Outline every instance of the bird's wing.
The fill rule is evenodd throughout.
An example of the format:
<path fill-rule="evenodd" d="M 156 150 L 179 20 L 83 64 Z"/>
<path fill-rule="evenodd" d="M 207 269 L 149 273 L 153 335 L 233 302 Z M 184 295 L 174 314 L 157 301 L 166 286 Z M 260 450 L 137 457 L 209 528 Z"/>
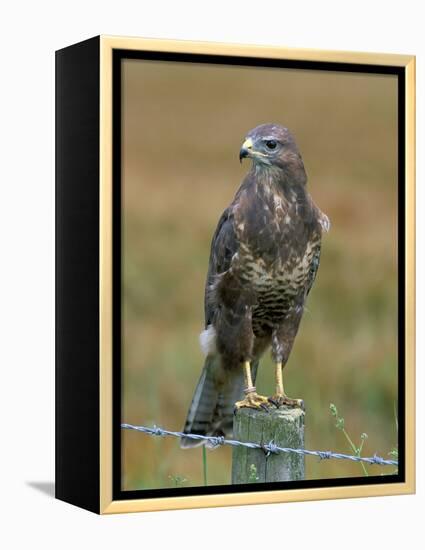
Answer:
<path fill-rule="evenodd" d="M 238 248 L 238 244 L 234 228 L 232 207 L 228 207 L 223 213 L 219 221 L 215 232 L 212 239 L 205 293 L 205 327 L 211 324 L 213 319 L 215 308 L 214 302 L 211 298 L 211 294 L 210 290 L 215 281 L 217 276 L 227 271 L 230 267 L 232 259 Z"/>
<path fill-rule="evenodd" d="M 315 204 L 313 210 L 316 216 L 317 221 L 318 225 L 318 230 L 320 234 L 320 238 L 317 245 L 312 257 L 308 279 L 307 278 L 306 292 L 305 296 L 308 295 L 316 278 L 320 262 L 321 250 L 321 236 L 324 232 L 328 232 L 330 228 L 330 221 L 327 215 L 322 212 Z"/>
<path fill-rule="evenodd" d="M 243 393 L 243 381 L 242 370 L 229 374 L 228 378 L 218 386 L 217 381 L 217 372 L 222 368 L 219 355 L 212 353 L 207 355 L 202 372 L 191 403 L 184 428 L 184 433 L 194 433 L 204 435 L 227 435 L 231 433 L 233 422 L 233 409 L 235 401 L 241 398 Z M 205 292 L 205 329 L 213 322 L 216 306 L 213 293 L 210 289 L 219 275 L 226 272 L 230 267 L 232 259 L 238 248 L 233 223 L 232 207 L 228 207 L 222 214 L 212 239 L 208 271 Z M 203 444 L 203 441 L 195 441 L 189 438 L 182 438 L 181 443 L 182 449 Z"/>
<path fill-rule="evenodd" d="M 312 257 L 309 274 L 307 279 L 306 292 L 305 296 L 307 297 L 311 289 L 316 278 L 320 262 L 321 248 L 321 243 L 319 242 L 314 253 Z"/>

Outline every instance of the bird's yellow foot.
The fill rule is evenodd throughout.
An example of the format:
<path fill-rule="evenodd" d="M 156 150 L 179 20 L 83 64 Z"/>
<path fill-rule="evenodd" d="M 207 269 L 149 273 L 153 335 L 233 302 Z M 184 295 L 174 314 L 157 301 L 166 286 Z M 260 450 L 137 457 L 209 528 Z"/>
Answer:
<path fill-rule="evenodd" d="M 235 411 L 241 408 L 246 408 L 261 409 L 269 412 L 270 403 L 268 398 L 264 396 L 260 395 L 255 391 L 251 391 L 248 393 L 246 393 L 246 397 L 242 400 L 235 403 Z"/>
<path fill-rule="evenodd" d="M 284 394 L 276 394 L 268 398 L 269 403 L 273 405 L 278 408 L 282 406 L 298 407 L 304 410 L 304 401 L 301 399 L 293 399 L 288 397 Z"/>

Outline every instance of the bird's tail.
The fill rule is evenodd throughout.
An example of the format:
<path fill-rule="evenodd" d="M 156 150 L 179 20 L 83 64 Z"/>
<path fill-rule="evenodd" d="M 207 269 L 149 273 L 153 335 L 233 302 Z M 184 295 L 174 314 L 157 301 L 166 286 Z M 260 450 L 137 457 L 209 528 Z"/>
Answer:
<path fill-rule="evenodd" d="M 225 373 L 221 371 L 220 356 L 216 354 L 207 357 L 199 380 L 194 393 L 185 424 L 183 432 L 189 434 L 194 434 L 210 436 L 231 436 L 233 429 L 234 403 L 243 397 L 244 381 L 242 368 Z M 184 449 L 202 445 L 205 441 L 182 437 L 179 445 Z M 255 382 L 258 360 L 251 367 L 253 381 Z"/>

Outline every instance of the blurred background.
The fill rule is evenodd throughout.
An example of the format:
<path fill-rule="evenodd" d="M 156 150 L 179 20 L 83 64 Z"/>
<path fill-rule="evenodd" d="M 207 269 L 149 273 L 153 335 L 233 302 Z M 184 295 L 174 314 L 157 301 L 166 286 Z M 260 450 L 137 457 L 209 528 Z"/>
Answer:
<path fill-rule="evenodd" d="M 397 82 L 395 76 L 223 66 L 129 60 L 123 61 L 123 317 L 122 422 L 181 430 L 203 362 L 197 336 L 204 329 L 203 296 L 211 238 L 221 213 L 232 199 L 249 166 L 238 162 L 239 147 L 249 129 L 269 121 L 287 126 L 294 133 L 305 163 L 314 202 L 331 218 L 331 230 L 323 239 L 321 264 L 293 350 L 284 372 L 287 394 L 303 398 L 306 404 L 306 448 L 352 453 L 342 431 L 337 429 L 328 407 L 334 402 L 354 443 L 359 444 L 361 433 L 367 433 L 362 454 L 369 456 L 375 453 L 386 458 L 397 442 L 395 412 L 397 405 Z M 180 450 L 177 438 L 155 438 L 124 429 L 122 455 L 122 490 L 203 485 L 202 449 Z M 359 464 L 345 461 L 306 459 L 307 479 L 359 476 L 364 474 Z M 221 448 L 208 452 L 208 485 L 230 483 L 231 450 Z M 257 386 L 260 393 L 269 394 L 274 387 L 273 366 L 268 353 L 260 367 Z M 368 466 L 371 475 L 394 473 L 391 467 Z"/>

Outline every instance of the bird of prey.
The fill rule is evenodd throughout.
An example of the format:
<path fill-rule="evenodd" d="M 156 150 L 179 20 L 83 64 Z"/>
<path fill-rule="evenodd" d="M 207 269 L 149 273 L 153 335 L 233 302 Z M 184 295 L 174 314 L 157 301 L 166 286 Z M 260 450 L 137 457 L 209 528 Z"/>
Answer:
<path fill-rule="evenodd" d="M 322 232 L 329 230 L 329 219 L 313 202 L 306 188 L 307 178 L 303 162 L 294 138 L 288 129 L 277 124 L 262 124 L 248 133 L 239 153 L 240 162 L 245 158 L 251 159 L 252 165 L 230 205 L 221 216 L 212 240 L 205 294 L 205 329 L 200 336 L 201 347 L 206 357 L 203 369 L 193 397 L 184 428 L 184 433 L 192 434 L 229 436 L 232 432 L 234 410 L 242 407 L 263 408 L 286 406 L 303 406 L 302 400 L 289 398 L 284 392 L 282 368 L 286 365 L 297 333 L 307 297 L 315 279 L 319 264 Z M 259 395 L 254 387 L 260 357 L 270 347 L 275 366 L 276 390 L 271 397 Z M 182 448 L 197 446 L 204 442 L 183 437 L 181 441 Z"/>

